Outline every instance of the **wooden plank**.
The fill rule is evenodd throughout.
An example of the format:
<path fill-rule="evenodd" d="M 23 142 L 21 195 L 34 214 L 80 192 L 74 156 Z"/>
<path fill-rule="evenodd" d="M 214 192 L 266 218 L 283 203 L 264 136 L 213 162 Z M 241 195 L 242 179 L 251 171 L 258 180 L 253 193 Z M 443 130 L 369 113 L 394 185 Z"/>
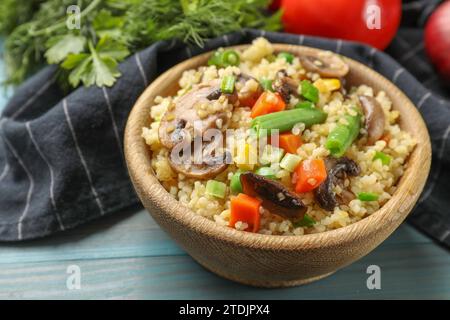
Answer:
<path fill-rule="evenodd" d="M 206 271 L 187 256 L 177 256 L 67 261 L 17 264 L 2 264 L 0 274 L 0 299 L 22 298 L 59 299 L 184 299 L 331 299 L 429 298 L 450 299 L 450 255 L 443 249 L 430 243 L 418 244 L 384 245 L 365 258 L 321 281 L 301 287 L 269 290 L 243 286 L 220 278 Z M 76 263 L 81 269 L 81 290 L 67 290 L 66 285 L 66 267 Z M 381 290 L 368 290 L 366 286 L 367 275 L 366 271 L 367 265 L 378 264 L 381 269 Z"/>
<path fill-rule="evenodd" d="M 185 252 L 173 242 L 168 235 L 163 232 L 156 223 L 144 209 L 137 212 L 125 212 L 115 214 L 63 233 L 36 241 L 13 244 L 0 244 L 0 264 L 5 263 L 34 262 L 91 259 L 99 259 L 133 257 L 143 257 L 173 255 L 179 255 Z M 414 243 L 431 243 L 429 239 L 420 234 L 410 226 L 404 224 L 383 244 L 392 245 Z"/>

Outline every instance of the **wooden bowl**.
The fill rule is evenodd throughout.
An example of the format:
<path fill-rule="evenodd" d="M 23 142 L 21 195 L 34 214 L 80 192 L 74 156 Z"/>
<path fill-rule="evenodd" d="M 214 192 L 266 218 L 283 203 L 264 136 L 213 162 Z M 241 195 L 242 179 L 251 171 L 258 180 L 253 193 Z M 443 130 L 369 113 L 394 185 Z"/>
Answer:
<path fill-rule="evenodd" d="M 400 126 L 414 137 L 418 142 L 408 161 L 406 169 L 392 198 L 378 211 L 358 222 L 342 228 L 321 233 L 298 236 L 265 235 L 239 231 L 218 225 L 214 222 L 196 214 L 173 198 L 162 186 L 153 174 L 150 163 L 151 157 L 149 149 L 141 135 L 143 127 L 149 125 L 149 109 L 157 95 L 166 96 L 175 94 L 183 71 L 205 65 L 210 53 L 205 53 L 178 64 L 157 78 L 144 92 L 136 103 L 130 114 L 125 131 L 125 154 L 130 176 L 139 197 L 152 216 L 167 233 L 198 262 L 207 269 L 227 279 L 250 285 L 266 287 L 281 287 L 305 284 L 325 277 L 369 253 L 391 234 L 406 217 L 413 207 L 423 188 L 429 172 L 431 157 L 431 148 L 428 132 L 423 120 L 413 104 L 395 85 L 373 70 L 351 59 L 345 58 L 350 67 L 348 78 L 350 84 L 366 84 L 374 88 L 375 92 L 384 90 L 393 101 L 393 108 L 400 112 Z M 275 44 L 275 51 L 287 51 L 297 55 L 305 54 L 320 50 L 302 46 Z M 233 48 L 243 49 L 246 45 Z"/>

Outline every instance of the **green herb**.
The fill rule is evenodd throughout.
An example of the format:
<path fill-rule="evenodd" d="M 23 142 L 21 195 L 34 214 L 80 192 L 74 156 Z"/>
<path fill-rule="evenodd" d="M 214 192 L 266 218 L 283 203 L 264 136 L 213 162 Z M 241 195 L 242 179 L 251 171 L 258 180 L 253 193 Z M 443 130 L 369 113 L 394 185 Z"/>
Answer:
<path fill-rule="evenodd" d="M 276 177 L 275 173 L 273 169 L 269 167 L 260 167 L 254 172 L 257 174 L 265 177 L 269 179 L 276 179 Z"/>
<path fill-rule="evenodd" d="M 208 195 L 223 199 L 225 197 L 226 193 L 226 184 L 215 180 L 208 180 L 207 182 L 205 191 L 207 195 Z"/>
<path fill-rule="evenodd" d="M 373 159 L 374 160 L 380 159 L 383 165 L 389 165 L 392 159 L 390 156 L 382 152 L 378 151 L 377 151 L 374 156 Z"/>
<path fill-rule="evenodd" d="M 289 153 L 286 153 L 286 154 L 283 158 L 280 163 L 280 167 L 290 172 L 293 172 L 297 166 L 301 161 L 301 157 L 300 156 Z"/>
<path fill-rule="evenodd" d="M 319 99 L 319 92 L 317 88 L 309 81 L 307 80 L 303 80 L 300 85 L 300 92 L 303 97 L 308 100 L 314 103 L 317 103 Z"/>
<path fill-rule="evenodd" d="M 282 58 L 286 60 L 289 64 L 292 64 L 294 57 L 291 53 L 285 52 L 281 52 L 278 54 L 278 58 Z"/>
<path fill-rule="evenodd" d="M 214 65 L 220 68 L 223 68 L 229 66 L 238 66 L 240 62 L 240 58 L 238 53 L 234 50 L 218 50 L 213 53 L 213 54 L 208 61 L 208 65 Z"/>
<path fill-rule="evenodd" d="M 379 197 L 378 194 L 369 192 L 362 192 L 357 195 L 357 196 L 359 200 L 364 201 L 374 201 L 378 200 Z"/>
<path fill-rule="evenodd" d="M 294 227 L 312 227 L 316 222 L 313 218 L 306 214 L 305 214 L 302 220 L 298 221 L 299 222 L 294 223 Z"/>
<path fill-rule="evenodd" d="M 150 45 L 156 41 L 172 39 L 202 46 L 207 39 L 245 28 L 258 28 L 266 30 L 278 30 L 281 26 L 280 20 L 281 11 L 269 16 L 265 10 L 270 0 L 237 0 L 231 1 L 211 0 L 33 0 L 1 0 L 0 5 L 0 34 L 6 36 L 5 47 L 5 62 L 9 84 L 19 84 L 30 75 L 46 64 L 60 64 L 60 76 L 73 87 L 80 85 L 112 86 L 120 75 L 118 64 L 131 54 Z M 72 5 L 77 5 L 80 9 L 80 28 L 67 28 L 67 21 L 76 21 L 76 15 L 67 15 L 67 8 Z M 239 55 L 230 51 L 222 57 L 228 65 L 239 65 Z"/>
<path fill-rule="evenodd" d="M 221 89 L 222 93 L 232 94 L 234 92 L 235 84 L 235 77 L 233 76 L 224 76 L 224 77 L 221 82 Z"/>
<path fill-rule="evenodd" d="M 273 81 L 269 79 L 261 79 L 260 83 L 263 88 L 265 91 L 269 91 L 274 92 L 273 85 L 272 87 Z"/>
<path fill-rule="evenodd" d="M 230 183 L 230 187 L 232 192 L 237 193 L 239 193 L 243 192 L 242 185 L 240 181 L 240 176 L 242 173 L 241 171 L 237 171 L 232 177 Z"/>
<path fill-rule="evenodd" d="M 264 148 L 259 160 L 261 164 L 266 165 L 274 163 L 279 163 L 281 160 L 285 152 L 283 149 L 267 144 Z"/>

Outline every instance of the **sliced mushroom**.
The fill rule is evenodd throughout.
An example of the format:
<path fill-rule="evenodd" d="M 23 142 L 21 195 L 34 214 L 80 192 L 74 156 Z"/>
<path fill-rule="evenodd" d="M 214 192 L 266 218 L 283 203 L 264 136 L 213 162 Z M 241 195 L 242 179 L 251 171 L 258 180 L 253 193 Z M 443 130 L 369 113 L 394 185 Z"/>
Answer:
<path fill-rule="evenodd" d="M 359 95 L 358 97 L 362 107 L 365 117 L 365 126 L 367 131 L 368 137 L 368 144 L 371 145 L 381 138 L 384 132 L 385 126 L 385 115 L 383 110 L 381 106 L 378 101 L 374 98 L 369 96 Z"/>
<path fill-rule="evenodd" d="M 321 77 L 330 78 L 339 78 L 344 77 L 348 74 L 349 70 L 349 66 L 337 55 L 333 53 L 329 52 L 321 52 L 317 54 L 299 56 L 299 58 L 302 65 L 308 72 L 318 73 Z"/>
<path fill-rule="evenodd" d="M 195 142 L 191 142 L 190 139 L 186 139 L 175 146 L 171 151 L 169 157 L 169 164 L 173 170 L 184 175 L 189 178 L 200 179 L 208 179 L 217 175 L 226 169 L 231 160 L 229 152 L 224 151 L 219 147 L 218 142 L 214 140 L 208 143 L 202 142 L 202 148 L 199 150 L 194 150 Z M 196 152 L 201 154 L 201 161 L 198 161 Z"/>
<path fill-rule="evenodd" d="M 200 164 L 193 164 L 195 163 L 188 164 L 178 163 L 174 161 L 170 156 L 169 159 L 169 163 L 172 169 L 177 172 L 182 174 L 189 178 L 205 180 L 203 179 L 209 179 L 217 175 L 222 172 L 226 169 L 228 165 L 226 159 L 227 156 L 224 153 L 222 156 L 212 157 Z"/>
<path fill-rule="evenodd" d="M 264 90 L 256 79 L 246 74 L 240 74 L 237 79 L 239 86 L 238 95 L 239 105 L 246 107 L 252 107 L 255 103 Z M 246 83 L 251 80 L 255 82 L 253 90 L 247 88 Z"/>
<path fill-rule="evenodd" d="M 215 94 L 219 88 L 218 81 L 214 81 L 209 84 L 204 84 L 197 87 L 180 98 L 172 109 L 169 109 L 163 116 L 159 129 L 159 136 L 161 144 L 167 148 L 171 149 L 180 142 L 190 133 L 192 138 L 201 134 L 208 129 L 218 127 L 217 124 L 225 125 L 229 119 L 228 113 L 219 111 L 208 115 L 204 118 L 200 117 L 195 106 L 204 103 L 211 103 L 211 95 Z M 202 126 L 193 126 L 197 120 Z M 198 131 L 193 133 L 194 128 Z"/>
<path fill-rule="evenodd" d="M 288 190 L 285 186 L 278 182 L 250 172 L 239 175 L 244 192 L 250 196 L 257 197 L 263 200 L 262 206 L 273 214 L 277 214 L 286 218 L 303 218 L 304 215 L 307 209 L 298 195 Z"/>
<path fill-rule="evenodd" d="M 289 102 L 291 94 L 295 96 L 298 96 L 298 92 L 299 82 L 295 80 L 288 76 L 287 72 L 283 69 L 277 72 L 276 77 L 273 83 L 273 89 L 280 94 L 284 101 L 287 103 Z"/>
<path fill-rule="evenodd" d="M 331 211 L 339 204 L 337 197 L 333 189 L 336 184 L 341 184 L 347 176 L 356 176 L 360 174 L 360 168 L 356 162 L 346 157 L 342 157 L 337 159 L 328 157 L 325 161 L 327 170 L 327 178 L 319 187 L 314 190 L 314 195 L 316 200 L 321 207 L 326 210 Z M 348 199 L 340 199 L 345 201 L 350 199 L 350 195 L 344 193 L 340 195 L 343 197 L 349 197 Z"/>

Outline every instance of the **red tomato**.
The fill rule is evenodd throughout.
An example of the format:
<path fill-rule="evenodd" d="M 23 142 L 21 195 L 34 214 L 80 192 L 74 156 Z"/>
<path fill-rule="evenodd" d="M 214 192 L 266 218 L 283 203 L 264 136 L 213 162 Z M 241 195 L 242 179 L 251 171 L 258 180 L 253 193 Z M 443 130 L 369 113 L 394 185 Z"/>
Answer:
<path fill-rule="evenodd" d="M 429 19 L 425 27 L 425 47 L 428 55 L 438 71 L 450 85 L 450 54 L 449 56 L 450 48 L 450 1 L 447 1 L 439 6 Z"/>
<path fill-rule="evenodd" d="M 381 50 L 385 49 L 391 41 L 395 35 L 399 26 L 401 15 L 401 0 L 291 0 L 282 0 L 281 8 L 284 12 L 283 17 L 283 23 L 287 32 L 327 37 L 332 38 L 338 38 L 362 42 L 369 44 Z"/>

